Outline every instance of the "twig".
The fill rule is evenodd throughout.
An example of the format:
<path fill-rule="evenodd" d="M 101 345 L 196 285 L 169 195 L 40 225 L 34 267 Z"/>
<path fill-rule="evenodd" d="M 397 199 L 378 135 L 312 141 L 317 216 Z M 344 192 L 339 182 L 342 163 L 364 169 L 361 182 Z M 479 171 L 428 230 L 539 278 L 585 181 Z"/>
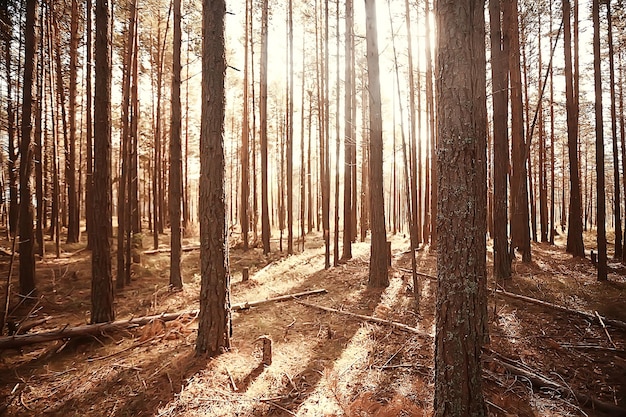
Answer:
<path fill-rule="evenodd" d="M 264 402 L 285 412 L 293 416 L 295 416 L 297 415 L 293 412 L 270 400 L 263 399 L 259 399 L 259 401 Z"/>
<path fill-rule="evenodd" d="M 226 372 L 229 378 L 233 391 L 237 392 L 238 390 L 238 388 L 232 375 L 228 368 L 226 366 Z"/>
<path fill-rule="evenodd" d="M 430 337 L 429 335 L 423 332 L 416 328 L 401 323 L 378 318 L 375 317 L 362 315 L 350 312 L 312 304 L 297 300 L 296 302 L 302 305 L 313 308 L 329 312 L 336 313 L 353 317 L 366 321 L 384 325 L 391 326 L 400 330 L 411 333 L 419 335 L 425 337 Z"/>
<path fill-rule="evenodd" d="M 617 348 L 610 335 L 606 327 L 602 318 L 598 313 L 597 311 L 594 311 L 595 316 L 597 317 L 609 341 L 613 348 Z"/>
<path fill-rule="evenodd" d="M 500 407 L 492 402 L 488 400 L 485 400 L 486 403 L 494 408 L 495 408 L 500 411 L 506 414 L 507 415 L 509 415 L 509 412 L 506 410 Z"/>

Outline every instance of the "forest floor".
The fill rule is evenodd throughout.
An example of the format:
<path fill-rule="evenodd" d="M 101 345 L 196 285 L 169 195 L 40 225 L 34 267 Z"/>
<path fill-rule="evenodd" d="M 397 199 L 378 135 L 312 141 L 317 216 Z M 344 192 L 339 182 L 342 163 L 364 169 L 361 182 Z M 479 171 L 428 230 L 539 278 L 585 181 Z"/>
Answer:
<path fill-rule="evenodd" d="M 367 288 L 369 243 L 353 244 L 353 259 L 325 271 L 322 235 L 314 233 L 306 238 L 306 250 L 289 257 L 278 251 L 278 240 L 270 257 L 263 256 L 261 249 L 230 251 L 232 303 L 261 300 L 279 295 L 324 288 L 328 293 L 302 298 L 308 303 L 403 323 L 420 331 L 408 332 L 386 325 L 373 324 L 349 315 L 318 310 L 292 300 L 267 304 L 233 313 L 232 350 L 212 360 L 194 356 L 197 321 L 183 318 L 168 323 L 156 322 L 136 329 L 76 340 L 51 342 L 0 351 L 0 415 L 173 416 L 431 416 L 434 382 L 433 358 L 436 282 L 422 275 L 420 313 L 415 313 L 407 239 L 399 235 L 391 238 L 393 258 L 389 287 L 381 291 Z M 615 411 L 603 414 L 569 395 L 576 391 L 604 402 L 626 408 L 626 331 L 607 325 L 606 332 L 597 321 L 489 292 L 490 343 L 485 350 L 484 390 L 490 416 L 615 416 Z M 533 244 L 533 262 L 525 265 L 518 259 L 513 263 L 514 278 L 505 285 L 508 291 L 626 322 L 626 271 L 621 264 L 612 262 L 608 282 L 598 283 L 590 260 L 573 259 L 563 251 L 565 243 L 560 237 L 554 246 L 541 243 Z M 90 254 L 84 243 L 64 246 L 58 260 L 51 245 L 45 259 L 37 262 L 38 301 L 35 308 L 22 306 L 13 314 L 48 320 L 30 333 L 83 324 L 89 321 L 90 291 Z M 122 319 L 198 308 L 199 278 L 199 250 L 183 253 L 184 291 L 168 291 L 169 253 L 142 254 L 141 263 L 133 266 L 133 282 L 115 296 L 116 319 Z M 537 373 L 567 388 L 564 392 L 536 388 L 528 379 L 508 372 L 497 359 L 505 357 L 516 366 Z M 436 276 L 436 257 L 426 248 L 417 252 L 418 272 Z M 273 362 L 269 367 L 261 364 L 261 335 L 273 339 Z M 1 257 L 0 276 L 7 276 L 9 257 Z M 241 270 L 250 267 L 250 280 L 242 283 Z M 167 248 L 168 236 L 162 236 L 161 247 Z M 185 239 L 184 245 L 198 244 L 194 239 Z"/>

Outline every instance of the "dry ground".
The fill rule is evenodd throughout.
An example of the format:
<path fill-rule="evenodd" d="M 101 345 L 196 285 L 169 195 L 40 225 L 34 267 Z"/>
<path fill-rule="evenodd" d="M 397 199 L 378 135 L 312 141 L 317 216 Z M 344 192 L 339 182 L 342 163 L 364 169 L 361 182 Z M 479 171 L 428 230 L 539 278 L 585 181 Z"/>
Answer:
<path fill-rule="evenodd" d="M 324 287 L 329 293 L 306 298 L 311 303 L 404 323 L 428 333 L 424 336 L 364 322 L 352 317 L 313 309 L 293 301 L 274 303 L 234 313 L 232 349 L 214 360 L 194 357 L 197 322 L 183 319 L 89 339 L 53 342 L 0 352 L 0 415 L 165 416 L 427 416 L 432 413 L 434 308 L 436 285 L 431 279 L 422 279 L 420 314 L 415 313 L 409 269 L 408 241 L 400 236 L 392 237 L 393 265 L 390 270 L 391 284 L 386 290 L 367 289 L 368 242 L 354 244 L 352 260 L 325 271 L 321 235 L 307 236 L 306 250 L 288 258 L 277 250 L 265 258 L 260 249 L 230 251 L 233 304 Z M 487 348 L 534 369 L 565 387 L 626 408 L 626 332 L 610 327 L 606 328 L 616 347 L 612 347 L 602 326 L 578 316 L 490 294 L 489 310 L 491 342 Z M 608 283 L 596 283 L 594 266 L 587 260 L 571 260 L 560 239 L 555 246 L 534 243 L 532 264 L 514 263 L 514 279 L 506 285 L 509 290 L 572 308 L 626 321 L 624 267 L 614 262 Z M 82 244 L 65 247 L 61 259 L 54 259 L 54 251 L 37 264 L 39 297 L 31 316 L 50 320 L 30 332 L 86 323 L 89 317 L 90 255 Z M 132 284 L 116 295 L 117 319 L 197 308 L 199 284 L 199 251 L 183 253 L 184 291 L 171 293 L 167 288 L 169 254 L 142 255 L 141 264 L 134 266 Z M 486 361 L 484 390 L 491 416 L 606 416 L 554 392 L 535 389 L 527 380 L 507 373 L 500 365 Z M 418 252 L 418 271 L 435 276 L 435 256 L 426 249 Z M 261 363 L 261 342 L 257 339 L 265 334 L 273 340 L 273 363 L 265 368 Z M 251 280 L 241 283 L 241 268 L 250 267 Z M 8 257 L 0 260 L 0 275 L 7 276 Z M 25 316 L 34 306 L 21 306 L 14 314 Z M 161 245 L 167 247 L 167 235 Z"/>

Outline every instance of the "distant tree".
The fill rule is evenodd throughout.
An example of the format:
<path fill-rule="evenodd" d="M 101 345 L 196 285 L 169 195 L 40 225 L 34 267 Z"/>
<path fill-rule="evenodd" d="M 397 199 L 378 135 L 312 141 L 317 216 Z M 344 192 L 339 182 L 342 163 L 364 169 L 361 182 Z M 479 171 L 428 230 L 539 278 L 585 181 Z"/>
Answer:
<path fill-rule="evenodd" d="M 376 5 L 374 0 L 365 0 L 366 24 L 367 62 L 368 77 L 370 130 L 369 151 L 369 176 L 370 198 L 369 202 L 371 229 L 371 246 L 369 270 L 369 285 L 373 287 L 385 287 L 389 285 L 385 219 L 384 210 L 383 179 L 383 149 L 379 59 L 377 36 Z"/>
<path fill-rule="evenodd" d="M 615 66 L 613 36 L 613 29 L 611 7 L 611 1 L 606 0 L 607 16 L 607 23 L 609 62 L 609 82 L 611 106 L 611 128 L 613 159 L 613 170 L 614 190 L 615 194 L 613 210 L 614 214 L 615 234 L 615 239 L 614 243 L 615 247 L 614 258 L 620 260 L 622 259 L 622 235 L 621 202 L 620 176 L 619 163 L 619 157 L 617 131 L 616 89 L 615 88 Z"/>
<path fill-rule="evenodd" d="M 33 221 L 32 190 L 31 177 L 32 173 L 33 123 L 33 102 L 38 99 L 34 96 L 34 82 L 36 77 L 38 37 L 37 26 L 37 0 L 27 0 L 24 39 L 24 63 L 22 93 L 21 135 L 20 150 L 21 161 L 20 166 L 20 187 L 19 194 L 20 200 L 19 223 L 19 251 L 20 255 L 19 270 L 19 291 L 21 295 L 32 295 L 36 288 L 35 281 L 35 269 Z"/>
<path fill-rule="evenodd" d="M 270 240 L 271 234 L 269 216 L 268 187 L 268 157 L 267 153 L 268 149 L 267 124 L 267 86 L 268 44 L 268 0 L 263 0 L 262 17 L 261 44 L 260 73 L 260 138 L 261 160 L 261 212 L 263 254 L 270 254 Z"/>
<path fill-rule="evenodd" d="M 181 275 L 181 210 L 182 188 L 182 148 L 181 125 L 181 101 L 180 97 L 181 81 L 181 45 L 182 41 L 181 18 L 181 0 L 173 0 L 174 17 L 172 85 L 171 124 L 169 186 L 169 206 L 171 230 L 170 275 L 170 286 L 177 289 L 181 289 L 183 285 Z"/>
<path fill-rule="evenodd" d="M 572 71 L 571 36 L 571 32 L 570 13 L 571 9 L 569 0 L 563 0 L 562 4 L 564 20 L 563 26 L 564 34 L 565 80 L 568 141 L 568 150 L 570 170 L 570 196 L 568 230 L 566 251 L 576 257 L 585 257 L 584 246 L 582 236 L 583 229 L 582 224 L 582 209 L 579 168 L 578 151 L 578 111 Z"/>
<path fill-rule="evenodd" d="M 607 251 L 606 228 L 605 174 L 604 163 L 604 136 L 602 106 L 602 85 L 600 36 L 599 0 L 593 0 L 592 5 L 593 31 L 594 69 L 595 113 L 596 153 L 596 169 L 597 179 L 596 183 L 597 195 L 597 236 L 598 258 L 597 268 L 598 272 L 597 278 L 599 282 L 607 280 Z"/>
<path fill-rule="evenodd" d="M 435 395 L 434 404 L 435 416 L 487 416 L 482 390 L 481 348 L 486 336 L 486 130 L 487 123 L 484 0 L 438 0 L 436 4 L 437 30 L 437 62 L 441 63 L 437 69 L 438 155 L 438 187 L 439 191 L 437 224 L 439 239 L 437 258 L 438 287 L 437 292 L 435 354 Z"/>
<path fill-rule="evenodd" d="M 225 97 L 224 82 L 226 68 L 224 34 L 224 19 L 226 8 L 224 0 L 204 0 L 202 30 L 203 34 L 202 55 L 202 96 L 206 98 L 203 102 L 202 109 L 200 147 L 200 200 L 201 270 L 200 311 L 196 353 L 206 355 L 215 356 L 230 348 L 231 317 L 230 312 L 230 284 L 224 180 L 224 129 Z"/>
<path fill-rule="evenodd" d="M 493 133 L 493 160 L 494 164 L 493 175 L 494 198 L 493 213 L 494 228 L 493 232 L 494 246 L 494 276 L 498 279 L 509 279 L 511 275 L 511 259 L 509 251 L 508 234 L 507 190 L 509 163 L 508 122 L 508 80 L 507 53 L 503 39 L 500 0 L 489 0 L 491 51 L 491 66 L 493 111 L 492 115 Z"/>
<path fill-rule="evenodd" d="M 111 253 L 109 235 L 111 228 L 111 82 L 110 23 L 109 4 L 108 0 L 95 0 L 95 13 L 96 31 L 94 48 L 95 52 L 94 135 L 93 209 L 92 252 L 91 323 L 111 321 L 114 319 L 112 275 L 111 270 Z"/>
<path fill-rule="evenodd" d="M 502 2 L 504 28 L 508 41 L 510 85 L 511 129 L 511 163 L 512 167 L 510 181 L 511 199 L 511 236 L 512 246 L 520 251 L 524 262 L 530 262 L 531 256 L 529 214 L 529 201 L 527 181 L 526 150 L 526 143 L 525 139 L 522 94 L 522 83 L 520 61 L 520 39 L 518 17 L 518 0 Z"/>

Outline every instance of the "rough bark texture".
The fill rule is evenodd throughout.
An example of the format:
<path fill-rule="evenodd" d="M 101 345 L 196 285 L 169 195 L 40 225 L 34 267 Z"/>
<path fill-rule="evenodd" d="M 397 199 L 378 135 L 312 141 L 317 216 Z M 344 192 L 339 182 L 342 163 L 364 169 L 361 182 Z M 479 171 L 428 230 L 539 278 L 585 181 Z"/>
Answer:
<path fill-rule="evenodd" d="M 224 0 L 203 0 L 203 23 L 202 98 L 203 96 L 200 145 L 200 202 L 201 276 L 200 309 L 196 353 L 214 356 L 230 348 L 231 323 L 230 302 L 230 283 L 226 215 L 225 208 L 224 171 L 225 167 L 223 130 L 224 126 L 225 100 L 224 82 L 226 67 L 224 37 L 224 18 L 226 9 Z"/>
<path fill-rule="evenodd" d="M 597 239 L 598 257 L 597 268 L 598 272 L 597 279 L 601 281 L 607 280 L 607 259 L 606 218 L 604 152 L 604 136 L 602 106 L 602 85 L 600 37 L 599 0 L 593 0 L 592 9 L 593 22 L 594 76 L 595 104 L 596 157 L 597 191 Z"/>
<path fill-rule="evenodd" d="M 438 279 L 435 354 L 435 416 L 486 416 L 481 383 L 481 346 L 486 334 L 486 134 L 487 117 L 486 109 L 484 1 L 466 0 L 437 0 L 437 36 L 438 156 L 438 201 L 437 232 L 440 237 L 437 258 Z"/>
<path fill-rule="evenodd" d="M 563 0 L 562 4 L 564 20 L 564 32 L 566 95 L 567 127 L 568 133 L 568 151 L 570 170 L 570 196 L 568 230 L 567 245 L 566 251 L 576 257 L 585 257 L 584 246 L 582 235 L 583 230 L 582 221 L 582 211 L 578 153 L 578 123 L 577 106 L 575 100 L 572 69 L 571 38 L 570 9 L 571 9 L 569 0 Z"/>
<path fill-rule="evenodd" d="M 375 0 L 365 0 L 366 16 L 366 32 L 370 119 L 369 158 L 369 185 L 370 197 L 369 201 L 371 228 L 371 251 L 369 269 L 369 285 L 375 287 L 385 287 L 389 285 L 387 252 L 384 207 L 383 182 L 383 156 L 382 123 L 378 43 L 377 42 L 377 30 Z"/>
<path fill-rule="evenodd" d="M 491 33 L 491 63 L 493 106 L 493 151 L 494 155 L 493 184 L 493 217 L 494 227 L 493 231 L 494 247 L 494 275 L 496 279 L 511 279 L 511 258 L 509 253 L 508 236 L 507 180 L 509 165 L 508 136 L 508 77 L 506 52 L 503 48 L 502 38 L 500 0 L 490 0 L 489 9 Z"/>
<path fill-rule="evenodd" d="M 181 26 L 181 0 L 174 0 L 174 40 L 172 86 L 172 100 L 171 107 L 172 111 L 170 149 L 169 196 L 169 204 L 171 231 L 170 281 L 170 287 L 181 289 L 183 285 L 181 274 L 181 210 L 182 188 L 182 149 L 181 126 L 181 101 L 180 97 L 181 83 L 181 39 L 182 35 Z"/>
<path fill-rule="evenodd" d="M 353 43 L 352 41 L 354 20 L 353 19 L 353 4 L 352 0 L 346 0 L 345 5 L 346 22 L 345 27 L 345 94 L 344 113 L 345 117 L 344 136 L 345 161 L 344 168 L 344 209 L 343 246 L 342 259 L 347 260 L 352 258 L 352 250 L 351 245 L 354 232 L 352 228 L 353 208 L 352 203 L 353 201 L 352 194 L 356 192 L 352 187 L 352 168 L 356 161 L 352 160 L 353 150 L 356 150 L 356 138 L 352 137 L 353 128 L 352 111 L 354 98 L 353 91 L 353 81 L 352 77 L 353 71 L 352 65 Z"/>
<path fill-rule="evenodd" d="M 244 67 L 243 90 L 242 127 L 241 160 L 241 190 L 240 213 L 240 220 L 242 233 L 243 249 L 248 251 L 249 245 L 248 239 L 249 229 L 249 217 L 248 213 L 250 189 L 249 182 L 249 119 L 248 114 L 249 110 L 248 101 L 248 87 L 249 81 L 248 77 L 249 59 L 249 23 L 251 11 L 248 6 L 248 0 L 246 0 L 246 22 L 244 48 Z"/>
<path fill-rule="evenodd" d="M 92 254 L 91 323 L 114 321 L 112 274 L 111 269 L 111 253 L 109 235 L 111 228 L 111 108 L 110 100 L 111 96 L 111 68 L 110 47 L 109 4 L 108 0 L 96 0 L 95 7 L 96 32 L 95 37 L 95 68 L 94 133 L 93 209 Z"/>
<path fill-rule="evenodd" d="M 76 113 L 77 71 L 77 52 L 80 35 L 78 29 L 78 0 L 71 0 L 71 25 L 69 81 L 69 152 L 67 156 L 66 166 L 67 178 L 66 178 L 68 198 L 68 218 L 67 243 L 74 243 L 79 241 L 80 227 L 78 196 L 78 189 L 76 181 L 76 150 L 77 132 Z"/>
<path fill-rule="evenodd" d="M 19 251 L 20 255 L 19 270 L 19 291 L 21 295 L 30 295 L 35 289 L 35 267 L 34 246 L 32 192 L 31 176 L 32 170 L 33 116 L 33 95 L 37 53 L 37 19 L 36 12 L 37 0 L 27 0 L 26 5 L 26 13 L 24 41 L 24 62 L 21 137 L 20 148 L 21 161 L 20 166 L 20 188 L 19 192 L 20 200 L 19 223 Z"/>

